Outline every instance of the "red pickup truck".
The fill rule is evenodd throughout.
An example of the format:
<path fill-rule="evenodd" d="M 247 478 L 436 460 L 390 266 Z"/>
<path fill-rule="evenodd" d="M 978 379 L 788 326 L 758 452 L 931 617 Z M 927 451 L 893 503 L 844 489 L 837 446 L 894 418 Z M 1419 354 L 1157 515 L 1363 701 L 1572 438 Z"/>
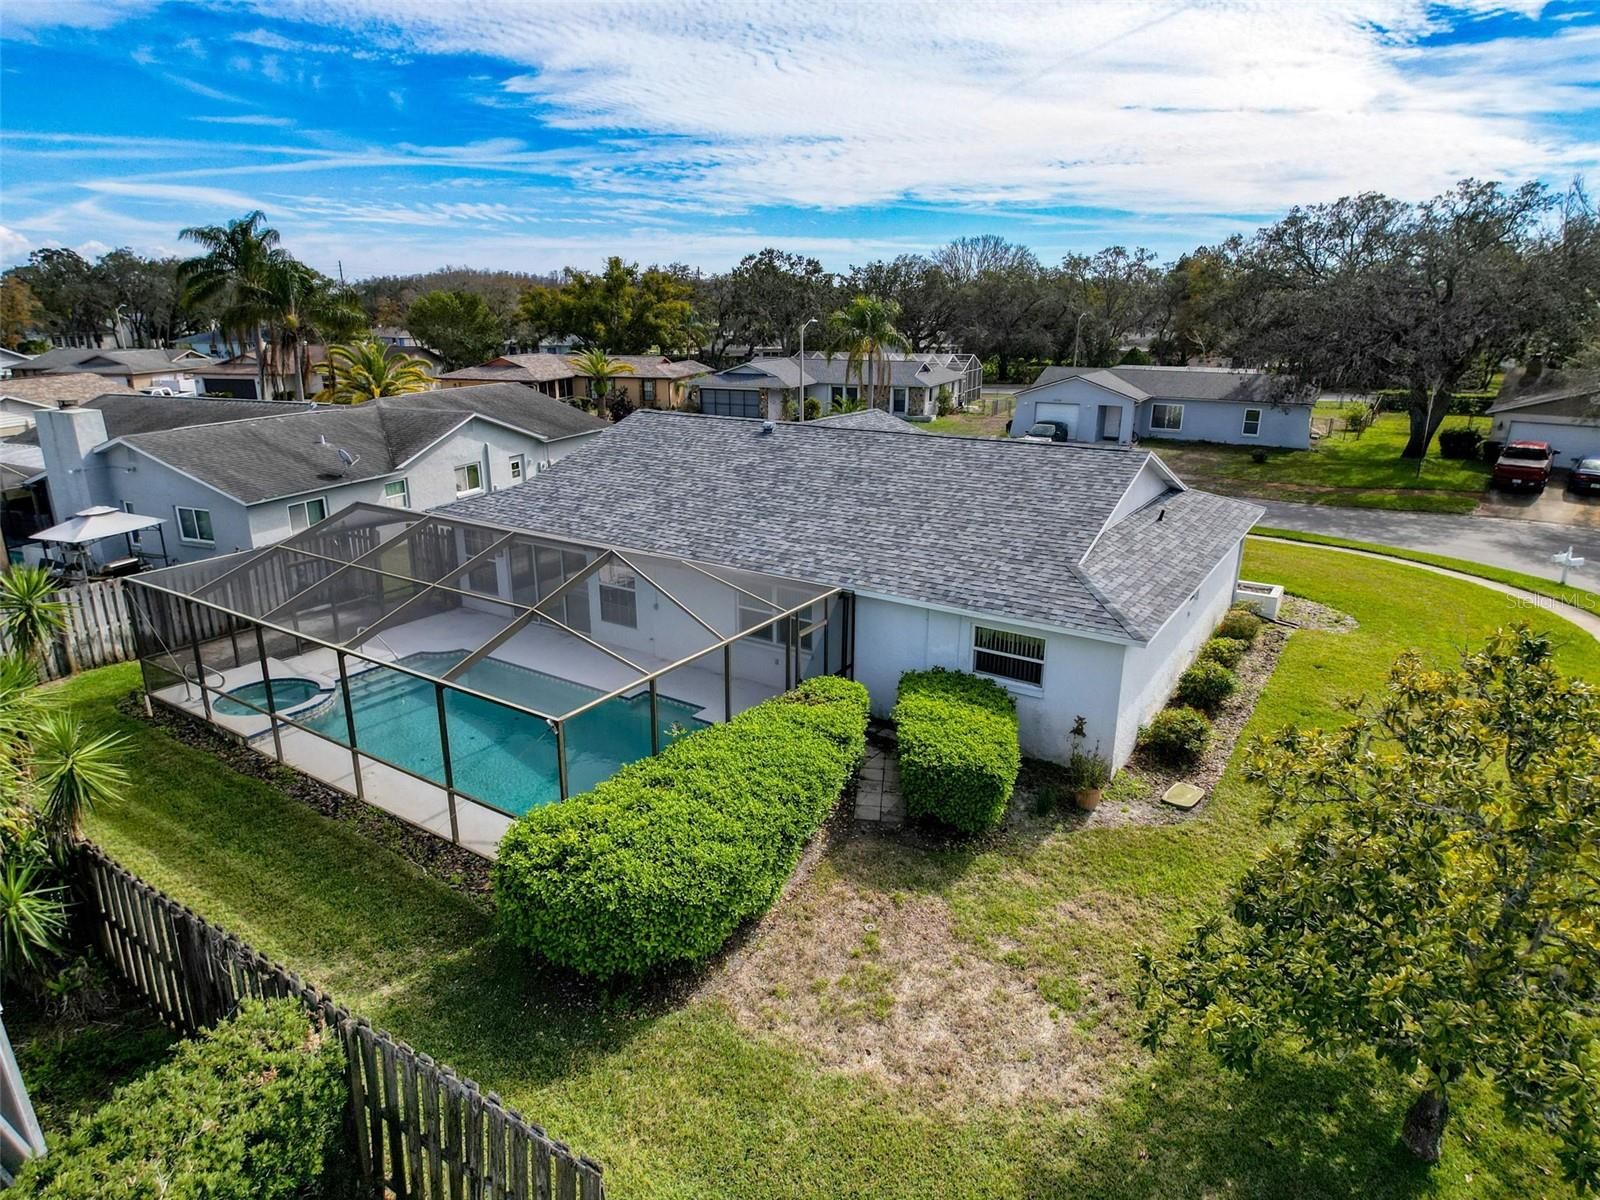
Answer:
<path fill-rule="evenodd" d="M 1548 443 L 1529 441 L 1512 441 L 1505 446 L 1495 464 L 1492 473 L 1492 486 L 1502 489 L 1532 488 L 1540 491 L 1546 486 L 1553 468 L 1554 452 Z"/>

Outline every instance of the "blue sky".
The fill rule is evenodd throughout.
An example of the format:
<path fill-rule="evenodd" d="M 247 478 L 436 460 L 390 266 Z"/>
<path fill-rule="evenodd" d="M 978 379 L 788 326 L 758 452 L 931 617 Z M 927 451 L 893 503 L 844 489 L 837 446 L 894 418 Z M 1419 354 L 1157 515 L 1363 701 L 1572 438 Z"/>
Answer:
<path fill-rule="evenodd" d="M 1369 189 L 1420 199 L 1467 175 L 1564 184 L 1576 175 L 1600 176 L 1600 0 L 1474 0 L 1450 7 L 1404 0 L 1212 0 L 1156 4 L 888 3 L 481 3 L 451 0 L 236 0 L 222 5 L 116 0 L 4 0 L 0 5 L 0 266 L 41 244 L 179 254 L 178 228 L 262 208 L 300 258 L 351 277 L 459 264 L 538 270 L 597 265 L 608 254 L 717 269 L 766 244 L 817 254 L 829 268 L 938 245 L 956 236 L 993 231 L 1031 245 L 1047 260 L 1119 241 L 1168 254 L 1262 224 L 1292 205 Z"/>

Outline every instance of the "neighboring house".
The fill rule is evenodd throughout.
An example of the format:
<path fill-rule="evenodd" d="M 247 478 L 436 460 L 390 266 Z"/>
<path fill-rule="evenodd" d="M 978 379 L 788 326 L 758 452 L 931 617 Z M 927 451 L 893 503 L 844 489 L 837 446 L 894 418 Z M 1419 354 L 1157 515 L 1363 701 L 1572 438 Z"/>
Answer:
<path fill-rule="evenodd" d="M 774 422 L 642 410 L 615 426 L 527 487 L 454 504 L 444 512 L 515 529 L 696 560 L 708 567 L 758 571 L 850 592 L 854 676 L 867 685 L 877 714 L 890 713 L 901 673 L 936 666 L 996 677 L 1016 698 L 1023 750 L 1059 762 L 1071 752 L 1073 724 L 1082 716 L 1088 743 L 1119 766 L 1131 754 L 1139 727 L 1165 703 L 1172 686 L 1233 600 L 1246 533 L 1263 510 L 1254 504 L 1188 489 L 1151 453 L 1120 447 L 1045 445 L 1007 440 L 925 437 L 828 421 Z M 1005 514 L 971 502 L 975 489 L 1004 499 Z M 761 616 L 739 611 L 724 619 L 759 625 Z"/>
<path fill-rule="evenodd" d="M 32 356 L 4 347 L 0 347 L 0 379 L 8 378 L 11 374 L 14 366 L 25 364 L 30 361 Z"/>
<path fill-rule="evenodd" d="M 213 361 L 206 356 L 188 349 L 87 349 L 57 348 L 12 367 L 13 378 L 24 378 L 63 373 L 94 373 L 109 383 L 116 383 L 134 390 L 165 388 L 182 393 L 194 393 L 197 389 L 194 372 Z"/>
<path fill-rule="evenodd" d="M 33 427 L 35 414 L 39 409 L 70 406 L 104 395 L 117 393 L 132 394 L 131 389 L 120 388 L 98 375 L 86 372 L 47 375 L 0 381 L 0 437 L 9 437 Z"/>
<path fill-rule="evenodd" d="M 202 394 L 240 398 L 255 398 L 260 384 L 256 354 L 249 351 L 204 367 L 196 372 Z M 328 347 L 320 345 L 309 345 L 304 356 L 309 369 L 302 383 L 306 398 L 314 397 L 330 386 L 330 370 L 322 368 L 328 361 Z M 420 346 L 401 347 L 389 345 L 387 358 L 410 357 L 422 360 L 429 376 L 439 374 L 443 361 L 440 356 Z M 293 374 L 270 374 L 267 378 L 268 399 L 283 400 L 296 399 L 298 395 Z"/>
<path fill-rule="evenodd" d="M 593 379 L 579 371 L 570 357 L 553 353 L 504 354 L 486 363 L 439 375 L 440 386 L 449 388 L 487 382 L 506 382 L 520 384 L 559 398 L 593 397 Z M 692 360 L 674 361 L 659 355 L 612 355 L 613 360 L 632 369 L 612 379 L 610 388 L 627 396 L 639 408 L 681 408 L 689 396 L 690 381 L 707 374 L 711 368 Z"/>
<path fill-rule="evenodd" d="M 1504 442 L 1526 440 L 1546 442 L 1554 449 L 1556 466 L 1567 469 L 1583 458 L 1600 457 L 1600 381 L 1554 387 L 1537 393 L 1516 395 L 1498 401 L 1487 410 L 1491 420 L 1490 439 Z"/>
<path fill-rule="evenodd" d="M 748 417 L 779 415 L 778 405 L 791 402 L 803 384 L 807 399 L 817 401 L 825 414 L 841 403 L 856 404 L 863 396 L 861 373 L 851 369 L 846 356 L 808 352 L 802 365 L 799 356 L 757 358 L 701 379 L 698 386 L 700 410 L 706 414 Z M 930 419 L 938 414 L 940 402 L 959 407 L 981 394 L 982 369 L 967 362 L 972 356 L 940 352 L 920 355 L 893 355 L 887 358 L 888 380 L 880 380 L 890 413 L 913 420 Z"/>
<path fill-rule="evenodd" d="M 1105 368 L 1052 366 L 1045 368 L 1032 386 L 1017 393 L 1010 434 L 1020 438 L 1036 422 L 1052 421 L 1068 425 L 1073 441 L 1126 443 L 1141 438 L 1179 440 L 1300 449 L 1310 448 L 1315 392 L 1297 387 L 1284 376 L 1259 371 L 1196 367 L 1127 366 Z"/>
<path fill-rule="evenodd" d="M 362 501 L 420 510 L 517 485 L 593 438 L 607 425 L 567 404 L 517 388 L 492 387 L 443 393 L 425 392 L 351 407 L 134 396 L 127 403 L 163 400 L 169 405 L 190 404 L 200 417 L 206 409 L 245 411 L 242 419 L 174 424 L 138 431 L 118 420 L 120 405 L 52 410 L 39 414 L 38 429 L 54 512 L 64 516 L 98 504 L 168 519 L 166 546 L 174 561 L 189 561 L 275 542 L 351 503 Z"/>

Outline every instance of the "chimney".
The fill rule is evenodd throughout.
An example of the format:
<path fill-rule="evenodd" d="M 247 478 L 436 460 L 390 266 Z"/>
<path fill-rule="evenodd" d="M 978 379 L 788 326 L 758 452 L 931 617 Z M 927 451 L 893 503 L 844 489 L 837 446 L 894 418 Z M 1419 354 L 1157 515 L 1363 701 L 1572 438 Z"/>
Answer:
<path fill-rule="evenodd" d="M 36 429 L 47 476 L 47 486 L 54 519 L 59 522 L 98 502 L 94 494 L 102 481 L 91 482 L 91 472 L 101 465 L 90 459 L 90 450 L 108 440 L 103 414 L 97 409 L 70 407 L 58 409 L 42 409 L 36 415 Z"/>

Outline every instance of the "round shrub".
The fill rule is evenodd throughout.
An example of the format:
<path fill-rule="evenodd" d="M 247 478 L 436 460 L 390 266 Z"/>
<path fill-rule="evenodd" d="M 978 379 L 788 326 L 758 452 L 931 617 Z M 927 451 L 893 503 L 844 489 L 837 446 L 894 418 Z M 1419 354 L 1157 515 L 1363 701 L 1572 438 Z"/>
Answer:
<path fill-rule="evenodd" d="M 1186 767 L 1197 761 L 1208 743 L 1211 735 L 1211 723 L 1204 714 L 1191 708 L 1175 707 L 1160 711 L 1139 734 L 1138 746 L 1159 762 L 1169 766 Z"/>
<path fill-rule="evenodd" d="M 657 756 L 636 761 L 582 795 L 531 810 L 507 830 L 492 872 L 500 928 L 511 941 L 552 962 L 593 977 L 639 976 L 669 964 L 701 961 L 717 951 L 742 922 L 770 906 L 808 841 L 834 806 L 864 758 L 868 697 L 862 685 L 836 677 L 816 677 L 783 695 L 679 740 Z"/>
<path fill-rule="evenodd" d="M 266 1003 L 246 1000 L 237 1016 L 194 1039 L 180 1043 L 165 1064 L 116 1091 L 110 1101 L 82 1120 L 46 1156 L 26 1164 L 8 1198 L 39 1200 L 137 1200 L 159 1196 L 179 1200 L 290 1200 L 306 1196 L 342 1194 L 349 1184 L 343 1135 L 347 1097 L 342 1050 L 336 1033 L 313 1025 L 298 1002 L 283 1000 Z"/>
<path fill-rule="evenodd" d="M 901 785 L 908 816 L 931 820 L 964 834 L 979 834 L 999 824 L 1013 790 L 1021 762 L 1015 706 L 1012 696 L 996 683 L 966 673 L 937 669 L 907 673 L 901 677 L 895 710 Z"/>
<path fill-rule="evenodd" d="M 1233 639 L 1248 644 L 1253 644 L 1263 625 L 1261 618 L 1254 613 L 1242 608 L 1235 608 L 1229 610 L 1217 627 L 1216 636 Z"/>
<path fill-rule="evenodd" d="M 1216 662 L 1201 661 L 1194 664 L 1186 670 L 1180 678 L 1174 693 L 1174 702 L 1181 706 L 1197 709 L 1207 713 L 1214 713 L 1226 699 L 1238 689 L 1238 679 L 1232 671 Z"/>
<path fill-rule="evenodd" d="M 1199 661 L 1217 663 L 1230 670 L 1236 668 L 1248 650 L 1248 643 L 1233 638 L 1218 636 L 1210 639 L 1203 645 L 1198 656 Z"/>

